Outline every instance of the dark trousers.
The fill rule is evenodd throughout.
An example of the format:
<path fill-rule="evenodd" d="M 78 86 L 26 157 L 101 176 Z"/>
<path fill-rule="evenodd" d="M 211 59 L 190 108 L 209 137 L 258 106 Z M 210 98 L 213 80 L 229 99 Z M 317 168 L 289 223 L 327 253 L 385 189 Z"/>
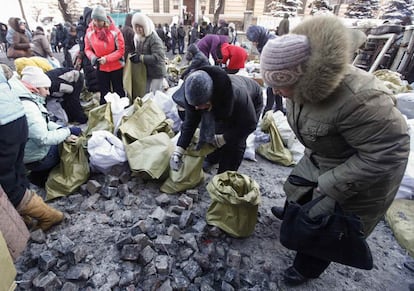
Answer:
<path fill-rule="evenodd" d="M 82 73 L 76 83 L 72 83 L 73 87 L 73 92 L 69 94 L 64 94 L 63 99 L 62 106 L 67 114 L 69 122 L 78 122 L 82 124 L 87 123 L 87 118 L 80 103 L 80 95 L 83 88 L 84 78 Z M 122 97 L 124 96 L 119 96 Z"/>
<path fill-rule="evenodd" d="M 184 46 L 185 48 L 184 38 L 178 38 L 178 48 L 179 54 L 184 54 Z"/>
<path fill-rule="evenodd" d="M 52 145 L 49 150 L 46 156 L 42 160 L 38 161 L 28 164 L 26 164 L 26 168 L 32 171 L 29 176 L 29 180 L 34 184 L 43 188 L 45 184 L 50 172 L 53 168 L 59 164 L 60 160 L 58 145 Z"/>
<path fill-rule="evenodd" d="M 219 163 L 219 167 L 217 173 L 218 174 L 222 173 L 226 171 L 237 171 L 243 159 L 243 157 L 246 147 L 246 141 L 247 137 L 236 140 L 229 143 L 229 142 L 206 157 L 206 161 L 212 164 Z"/>
<path fill-rule="evenodd" d="M 21 201 L 29 185 L 29 182 L 26 176 L 26 170 L 23 161 L 25 144 L 26 144 L 28 136 L 28 129 L 26 117 L 24 116 L 16 120 L 5 125 L 0 125 L 0 183 L 12 204 L 17 207 Z"/>
<path fill-rule="evenodd" d="M 125 96 L 125 92 L 123 86 L 123 70 L 122 68 L 116 71 L 106 72 L 98 70 L 97 72 L 97 76 L 100 90 L 101 96 L 100 104 L 105 104 L 106 102 L 104 99 L 105 95 L 110 92 L 113 92 L 117 93 L 120 97 L 124 97 Z M 112 87 L 112 91 L 111 90 Z"/>
<path fill-rule="evenodd" d="M 293 265 L 298 272 L 302 275 L 308 278 L 318 278 L 330 264 L 330 261 L 326 261 L 321 259 L 310 256 L 306 254 L 300 253 L 298 252 L 295 257 Z"/>
<path fill-rule="evenodd" d="M 262 116 L 264 116 L 267 111 L 272 110 L 275 103 L 276 103 L 276 107 L 275 107 L 274 111 L 281 110 L 279 111 L 285 112 L 283 107 L 283 103 L 282 98 L 281 96 L 277 94 L 273 94 L 272 88 L 270 87 L 268 87 L 266 91 L 266 97 L 267 95 L 266 104 Z"/>

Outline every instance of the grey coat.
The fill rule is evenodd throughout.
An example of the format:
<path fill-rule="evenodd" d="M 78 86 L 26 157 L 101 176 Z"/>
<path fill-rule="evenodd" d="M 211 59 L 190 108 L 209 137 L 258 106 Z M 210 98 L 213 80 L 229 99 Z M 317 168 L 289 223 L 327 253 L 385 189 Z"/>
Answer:
<path fill-rule="evenodd" d="M 287 100 L 287 118 L 289 123 L 299 140 L 306 148 L 304 156 L 291 173 L 318 183 L 320 191 L 336 200 L 345 210 L 359 215 L 362 219 L 366 236 L 370 234 L 391 203 L 395 196 L 405 171 L 409 153 L 409 138 L 407 125 L 402 115 L 395 106 L 392 94 L 383 83 L 371 74 L 349 65 L 350 39 L 346 29 L 336 17 L 316 16 L 309 21 L 304 21 L 291 32 L 308 36 L 311 47 L 311 55 L 304 67 L 304 74 L 295 85 L 293 98 Z M 298 200 L 301 192 L 301 188 L 286 181 L 284 188 L 287 194 L 288 200 Z"/>

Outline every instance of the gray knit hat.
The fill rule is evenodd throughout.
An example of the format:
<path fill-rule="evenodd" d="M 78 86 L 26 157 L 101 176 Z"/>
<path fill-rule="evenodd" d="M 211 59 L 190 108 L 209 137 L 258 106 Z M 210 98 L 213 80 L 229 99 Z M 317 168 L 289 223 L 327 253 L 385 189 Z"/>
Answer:
<path fill-rule="evenodd" d="M 91 18 L 94 19 L 106 22 L 107 23 L 109 23 L 109 19 L 108 18 L 105 10 L 103 6 L 98 5 L 92 9 Z"/>
<path fill-rule="evenodd" d="M 207 72 L 201 70 L 193 72 L 189 75 L 185 81 L 185 97 L 189 105 L 196 106 L 206 104 L 211 99 L 213 91 L 213 82 L 211 78 Z"/>
<path fill-rule="evenodd" d="M 305 35 L 287 34 L 274 39 L 269 40 L 264 47 L 260 57 L 261 70 L 261 74 L 264 81 L 267 85 L 275 88 L 288 87 L 296 83 L 303 73 L 302 69 L 303 69 L 302 65 L 309 59 L 311 53 L 309 41 Z"/>

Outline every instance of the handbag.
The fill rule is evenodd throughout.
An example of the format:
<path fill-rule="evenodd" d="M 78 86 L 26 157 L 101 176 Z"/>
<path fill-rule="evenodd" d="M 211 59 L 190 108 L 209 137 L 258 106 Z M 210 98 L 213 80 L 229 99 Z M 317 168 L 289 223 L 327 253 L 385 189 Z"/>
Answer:
<path fill-rule="evenodd" d="M 355 215 L 345 215 L 341 207 L 337 203 L 333 214 L 320 215 L 312 219 L 308 215 L 309 210 L 316 204 L 326 196 L 321 196 L 303 205 L 293 202 L 289 202 L 286 207 L 283 220 L 280 231 L 280 241 L 282 245 L 289 249 L 328 261 L 331 261 L 358 268 L 369 270 L 373 268 L 373 258 L 369 247 L 365 239 L 362 229 L 362 223 L 359 217 Z"/>

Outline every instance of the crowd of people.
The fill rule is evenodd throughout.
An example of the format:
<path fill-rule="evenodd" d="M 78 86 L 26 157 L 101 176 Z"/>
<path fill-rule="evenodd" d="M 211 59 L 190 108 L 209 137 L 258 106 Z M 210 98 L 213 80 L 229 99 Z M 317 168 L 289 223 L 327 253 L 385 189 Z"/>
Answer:
<path fill-rule="evenodd" d="M 291 203 L 305 204 L 319 197 L 324 197 L 309 211 L 309 218 L 317 220 L 334 212 L 336 205 L 340 205 L 345 211 L 361 217 L 365 238 L 369 235 L 394 199 L 406 167 L 409 153 L 409 136 L 405 119 L 396 108 L 391 92 L 374 76 L 351 65 L 351 36 L 338 18 L 331 16 L 316 16 L 304 21 L 289 32 L 288 14 L 280 25 L 277 35 L 270 34 L 266 28 L 255 25 L 249 26 L 246 35 L 260 53 L 261 74 L 266 86 L 267 104 L 263 111 L 263 88 L 253 79 L 235 74 L 247 61 L 247 51 L 238 45 L 235 27 L 221 19 L 217 25 L 194 23 L 189 31 L 186 56 L 189 65 L 182 75 L 183 83 L 180 97 L 175 100 L 182 111 L 181 133 L 170 159 L 170 169 L 178 172 L 183 165 L 183 157 L 197 128 L 201 129 L 198 147 L 207 143 L 216 149 L 204 159 L 204 169 L 218 164 L 217 173 L 238 170 L 242 162 L 248 135 L 256 129 L 262 113 L 272 109 L 275 101 L 277 110 L 283 111 L 298 140 L 306 147 L 304 155 L 290 175 L 297 178 L 287 180 L 284 187 L 287 196 L 285 209 L 271 208 L 276 217 L 283 219 L 286 207 Z M 7 109 L 0 112 L 0 184 L 19 213 L 38 219 L 40 229 L 46 230 L 63 220 L 63 214 L 44 203 L 38 195 L 29 189 L 29 181 L 43 186 L 49 172 L 59 161 L 59 143 L 76 141 L 82 132 L 78 126 L 59 126 L 50 120 L 45 106 L 46 98 L 51 92 L 69 94 L 68 111 L 73 113 L 79 110 L 79 88 L 100 92 L 100 103 L 104 105 L 106 93 L 111 92 L 132 98 L 162 89 L 162 83 L 166 75 L 165 52 L 184 54 L 186 33 L 183 24 L 157 25 L 144 13 L 136 13 L 128 16 L 121 30 L 100 5 L 92 8 L 86 8 L 77 26 L 66 29 L 61 25 L 56 25 L 48 40 L 41 26 L 32 34 L 22 19 L 11 17 L 7 34 L 9 45 L 8 57 L 17 58 L 37 56 L 51 58 L 56 51 L 64 50 L 66 71 L 43 70 L 35 66 L 24 66 L 19 79 L 3 64 L 0 71 L 0 106 Z M 328 259 L 297 251 L 293 264 L 282 274 L 287 284 L 296 285 L 320 276 L 330 263 Z M 73 44 L 79 44 L 79 66 L 65 58 Z M 78 76 L 71 82 L 62 83 L 61 75 Z M 298 179 L 316 185 L 309 190 L 308 185 L 296 183 Z M 125 84 L 125 75 L 130 78 L 131 84 Z M 78 117 L 83 124 L 87 121 L 84 116 Z M 282 98 L 287 102 L 284 109 Z M 81 69 L 85 78 L 79 76 Z"/>

